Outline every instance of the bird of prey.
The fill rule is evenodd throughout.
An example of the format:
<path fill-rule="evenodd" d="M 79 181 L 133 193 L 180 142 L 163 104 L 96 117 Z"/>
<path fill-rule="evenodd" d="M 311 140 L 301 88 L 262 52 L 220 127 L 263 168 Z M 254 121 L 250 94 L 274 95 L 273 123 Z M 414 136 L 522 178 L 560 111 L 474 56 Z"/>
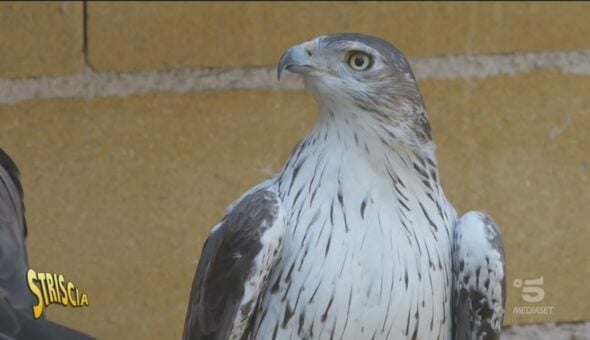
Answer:
<path fill-rule="evenodd" d="M 505 274 L 502 237 L 497 226 L 490 217 L 480 212 L 469 212 L 460 218 L 442 191 L 428 116 L 409 62 L 397 48 L 380 38 L 358 34 L 334 34 L 321 36 L 288 49 L 278 63 L 278 76 L 286 70 L 300 75 L 319 105 L 319 118 L 313 130 L 300 141 L 279 173 L 256 186 L 230 205 L 224 218 L 212 229 L 204 246 L 193 282 L 184 329 L 184 339 L 224 339 L 499 339 L 503 316 L 505 288 Z"/>
<path fill-rule="evenodd" d="M 24 212 L 23 189 L 18 168 L 11 158 L 0 148 L 0 339 L 37 340 L 85 340 L 93 338 L 77 331 L 47 320 L 43 315 L 38 319 L 34 319 L 32 307 L 37 304 L 36 299 L 27 286 L 26 276 L 28 268 L 28 261 L 25 240 L 27 233 L 27 227 Z"/>

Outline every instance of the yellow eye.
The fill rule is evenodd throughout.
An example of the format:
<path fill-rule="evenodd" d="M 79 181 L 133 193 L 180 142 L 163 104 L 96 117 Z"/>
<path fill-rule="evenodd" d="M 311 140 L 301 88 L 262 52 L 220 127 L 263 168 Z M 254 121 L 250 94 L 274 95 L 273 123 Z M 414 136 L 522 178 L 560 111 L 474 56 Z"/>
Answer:
<path fill-rule="evenodd" d="M 354 70 L 358 71 L 362 71 L 367 69 L 371 66 L 372 62 L 372 58 L 367 54 L 362 52 L 353 52 L 350 56 L 348 62 L 350 67 Z"/>

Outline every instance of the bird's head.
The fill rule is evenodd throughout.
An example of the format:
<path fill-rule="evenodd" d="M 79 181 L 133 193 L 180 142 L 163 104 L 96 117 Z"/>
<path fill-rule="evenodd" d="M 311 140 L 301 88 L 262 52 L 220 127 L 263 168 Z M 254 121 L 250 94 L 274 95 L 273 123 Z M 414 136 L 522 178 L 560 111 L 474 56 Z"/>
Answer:
<path fill-rule="evenodd" d="M 320 101 L 334 99 L 355 102 L 356 105 L 369 110 L 374 109 L 385 111 L 393 106 L 421 101 L 421 97 L 417 87 L 415 78 L 409 63 L 403 54 L 395 47 L 386 41 L 376 37 L 359 34 L 334 34 L 321 36 L 290 48 L 284 53 L 279 62 L 278 69 L 279 80 L 285 70 L 299 74 L 303 77 L 306 85 L 316 96 Z"/>
<path fill-rule="evenodd" d="M 360 34 L 340 33 L 342 34 L 323 35 L 290 48 L 283 54 L 278 65 L 278 75 L 279 79 L 285 70 L 301 75 L 307 88 L 313 93 L 320 105 L 321 109 L 333 115 L 340 115 L 352 112 L 358 116 L 371 116 L 383 123 L 411 132 L 424 141 L 430 138 L 430 128 L 416 80 L 406 57 L 394 46 L 386 41 L 376 37 Z M 397 134 L 406 133 L 402 131 Z"/>

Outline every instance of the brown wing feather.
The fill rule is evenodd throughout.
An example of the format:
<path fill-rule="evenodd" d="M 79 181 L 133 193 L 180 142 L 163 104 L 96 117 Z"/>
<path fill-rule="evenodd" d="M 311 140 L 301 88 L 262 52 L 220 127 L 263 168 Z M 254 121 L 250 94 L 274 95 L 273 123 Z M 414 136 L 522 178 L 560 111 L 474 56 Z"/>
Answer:
<path fill-rule="evenodd" d="M 212 231 L 203 247 L 201 256 L 193 282 L 185 323 L 183 339 L 187 340 L 206 339 L 227 339 L 230 334 L 234 335 L 232 327 L 237 317 L 238 311 L 244 295 L 244 284 L 249 278 L 252 273 L 260 271 L 260 264 L 254 261 L 263 248 L 262 238 L 265 232 L 275 224 L 278 215 L 279 205 L 277 195 L 267 190 L 259 190 L 245 196 Z"/>

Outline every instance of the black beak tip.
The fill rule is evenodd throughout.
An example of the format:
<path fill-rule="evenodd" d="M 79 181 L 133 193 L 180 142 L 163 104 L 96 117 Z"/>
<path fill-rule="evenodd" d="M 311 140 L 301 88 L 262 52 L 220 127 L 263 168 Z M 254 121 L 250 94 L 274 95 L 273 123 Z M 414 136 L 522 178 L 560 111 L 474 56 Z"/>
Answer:
<path fill-rule="evenodd" d="M 277 68 L 277 77 L 280 82 L 280 80 L 282 75 L 285 69 L 289 69 L 288 68 L 293 62 L 292 58 L 291 49 L 289 49 L 282 55 L 279 61 Z"/>

